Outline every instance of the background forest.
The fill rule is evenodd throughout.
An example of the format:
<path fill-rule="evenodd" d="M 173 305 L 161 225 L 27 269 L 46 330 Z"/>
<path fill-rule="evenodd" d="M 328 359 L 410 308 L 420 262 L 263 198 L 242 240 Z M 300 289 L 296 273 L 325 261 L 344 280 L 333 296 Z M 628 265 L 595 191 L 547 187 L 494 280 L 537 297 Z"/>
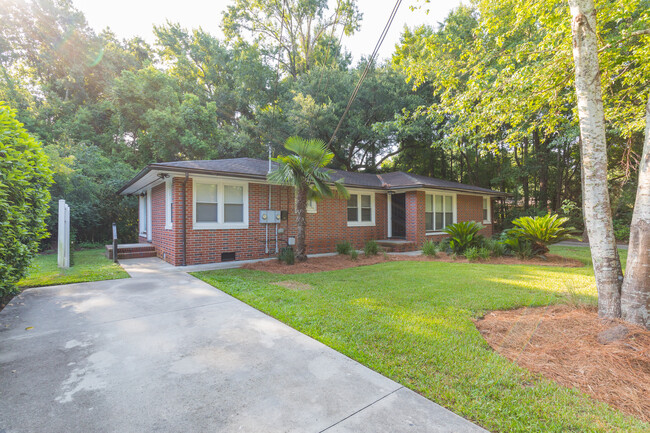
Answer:
<path fill-rule="evenodd" d="M 200 29 L 186 29 L 172 22 L 154 29 L 156 40 L 151 46 L 139 38 L 119 40 L 108 30 L 97 33 L 70 1 L 39 0 L 34 2 L 0 1 L 0 100 L 6 101 L 29 132 L 42 142 L 53 169 L 52 204 L 64 197 L 71 206 L 75 242 L 105 242 L 115 221 L 123 242 L 136 235 L 137 200 L 114 195 L 116 190 L 149 162 L 240 157 L 266 158 L 269 144 L 278 155 L 287 136 L 296 135 L 329 141 L 370 58 L 354 64 L 341 43 L 341 35 L 354 35 L 362 17 L 353 1 L 295 0 L 280 2 L 261 0 L 234 0 L 223 17 L 216 17 L 226 37 L 221 40 Z M 476 0 L 453 11 L 442 24 L 405 30 L 390 62 L 371 65 L 360 90 L 331 144 L 336 168 L 374 172 L 400 170 L 497 189 L 513 195 L 496 209 L 503 225 L 516 216 L 544 214 L 551 210 L 571 217 L 573 226 L 582 227 L 579 139 L 572 68 L 570 16 L 566 1 L 546 0 L 528 6 L 525 2 Z M 607 120 L 610 192 L 617 238 L 627 238 L 636 185 L 636 170 L 643 141 L 643 113 L 650 70 L 650 36 L 634 31 L 650 27 L 650 0 L 617 1 L 597 2 L 602 43 L 601 74 Z M 53 233 L 57 206 L 51 206 L 48 227 Z M 367 41 L 369 54 L 376 41 Z"/>

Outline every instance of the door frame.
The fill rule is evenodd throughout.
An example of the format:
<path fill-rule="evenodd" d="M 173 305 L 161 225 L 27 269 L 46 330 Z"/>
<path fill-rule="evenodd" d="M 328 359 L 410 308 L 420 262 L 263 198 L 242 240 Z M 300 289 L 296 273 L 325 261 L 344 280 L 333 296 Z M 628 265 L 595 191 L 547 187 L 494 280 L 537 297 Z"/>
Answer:
<path fill-rule="evenodd" d="M 388 224 L 387 231 L 388 238 L 393 238 L 393 227 L 392 229 L 393 221 L 392 213 L 393 211 L 393 204 L 392 199 L 394 194 L 402 194 L 404 197 L 404 235 L 399 237 L 406 237 L 406 222 L 407 218 L 406 211 L 406 193 L 396 193 L 390 194 L 389 192 L 387 202 L 388 206 L 387 213 L 388 214 L 387 223 Z"/>

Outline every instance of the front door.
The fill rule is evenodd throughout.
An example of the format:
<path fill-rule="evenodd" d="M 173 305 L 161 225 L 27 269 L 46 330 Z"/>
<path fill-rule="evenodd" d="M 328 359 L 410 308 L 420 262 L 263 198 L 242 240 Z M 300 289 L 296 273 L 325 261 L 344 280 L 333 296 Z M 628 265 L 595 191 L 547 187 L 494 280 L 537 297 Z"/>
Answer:
<path fill-rule="evenodd" d="M 405 226 L 406 224 L 405 197 L 404 192 L 399 194 L 393 194 L 391 197 L 391 219 L 392 237 L 405 238 L 406 234 Z"/>

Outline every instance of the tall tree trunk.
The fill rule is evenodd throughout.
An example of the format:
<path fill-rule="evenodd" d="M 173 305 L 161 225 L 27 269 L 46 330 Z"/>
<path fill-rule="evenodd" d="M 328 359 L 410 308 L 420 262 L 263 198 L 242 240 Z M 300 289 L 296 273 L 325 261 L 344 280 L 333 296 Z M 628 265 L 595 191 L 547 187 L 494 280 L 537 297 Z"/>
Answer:
<path fill-rule="evenodd" d="M 523 178 L 521 178 L 523 186 L 524 200 L 524 209 L 526 210 L 529 208 L 530 204 L 529 178 L 528 173 L 524 173 Z M 529 145 L 528 141 L 528 137 L 524 137 L 523 142 L 523 153 L 522 157 L 523 161 L 523 166 L 528 168 L 528 149 Z"/>
<path fill-rule="evenodd" d="M 600 78 L 596 29 L 596 12 L 593 0 L 568 0 L 572 16 L 573 55 L 575 66 L 575 82 L 580 129 L 582 140 L 582 156 L 584 175 L 584 187 L 583 196 L 585 216 L 598 292 L 598 306 L 599 316 L 607 318 L 620 317 L 621 311 L 620 303 L 622 276 L 621 266 L 615 242 L 607 182 L 607 166 L 605 124 Z"/>
<path fill-rule="evenodd" d="M 622 316 L 624 320 L 650 328 L 650 95 L 646 108 L 646 117 L 645 140 L 639 167 L 638 185 L 635 205 L 631 225 L 625 278 L 622 286 L 621 301 Z"/>
<path fill-rule="evenodd" d="M 297 189 L 296 218 L 297 227 L 296 246 L 296 261 L 304 261 L 307 259 L 306 252 L 306 217 L 307 195 L 308 186 L 304 185 Z"/>

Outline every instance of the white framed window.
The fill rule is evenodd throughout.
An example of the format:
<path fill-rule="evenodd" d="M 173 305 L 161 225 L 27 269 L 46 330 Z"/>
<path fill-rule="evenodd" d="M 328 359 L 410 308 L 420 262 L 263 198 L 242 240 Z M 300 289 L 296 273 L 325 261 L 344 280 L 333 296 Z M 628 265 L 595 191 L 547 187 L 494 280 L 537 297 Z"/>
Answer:
<path fill-rule="evenodd" d="M 440 232 L 447 226 L 456 222 L 456 198 L 455 194 L 434 194 L 425 194 L 425 227 L 427 232 Z"/>
<path fill-rule="evenodd" d="M 491 223 L 491 201 L 489 197 L 483 197 L 483 224 L 487 224 Z"/>
<path fill-rule="evenodd" d="M 350 192 L 350 197 L 347 202 L 347 216 L 348 226 L 375 226 L 375 198 L 374 193 L 354 192 Z"/>
<path fill-rule="evenodd" d="M 248 228 L 248 183 L 224 179 L 195 177 L 193 181 L 193 229 L 225 229 Z"/>
<path fill-rule="evenodd" d="M 173 198 L 173 184 L 172 179 L 167 179 L 165 183 L 165 229 L 169 230 L 173 228 L 173 211 L 174 207 Z"/>
<path fill-rule="evenodd" d="M 146 214 L 147 228 L 146 235 L 148 241 L 152 241 L 153 230 L 152 219 L 152 195 L 150 187 L 146 194 Z"/>
<path fill-rule="evenodd" d="M 307 208 L 306 206 L 307 213 L 309 213 L 313 214 L 317 213 L 317 204 L 316 200 L 312 198 L 307 200 Z"/>
<path fill-rule="evenodd" d="M 309 199 L 307 199 L 306 209 L 307 213 L 311 213 L 312 214 L 317 213 L 317 201 L 313 198 Z M 294 198 L 295 198 L 295 202 L 294 204 L 296 213 L 298 208 L 297 203 L 297 193 Z"/>
<path fill-rule="evenodd" d="M 146 193 L 139 196 L 139 234 L 142 238 L 147 236 L 148 219 L 147 198 Z"/>

